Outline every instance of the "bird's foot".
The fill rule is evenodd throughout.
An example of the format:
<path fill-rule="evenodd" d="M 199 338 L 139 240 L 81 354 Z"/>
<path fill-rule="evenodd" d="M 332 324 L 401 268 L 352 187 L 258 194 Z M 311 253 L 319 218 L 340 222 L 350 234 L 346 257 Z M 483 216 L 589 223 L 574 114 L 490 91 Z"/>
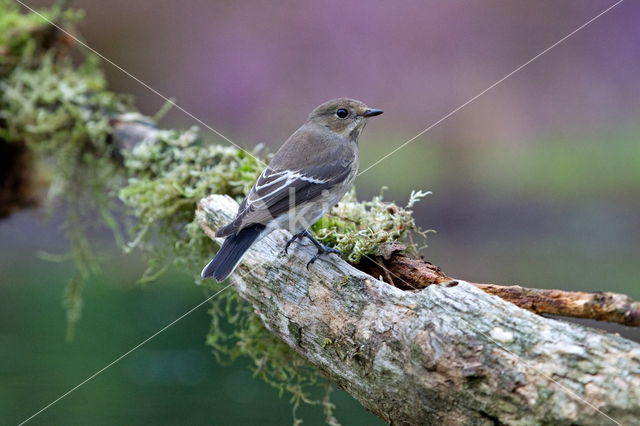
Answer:
<path fill-rule="evenodd" d="M 309 269 L 309 266 L 315 262 L 319 258 L 324 254 L 329 254 L 333 253 L 335 254 L 342 255 L 342 252 L 339 250 L 325 245 L 316 240 L 308 231 L 304 231 L 300 234 L 309 238 L 316 248 L 317 252 L 306 265 L 307 269 Z"/>
<path fill-rule="evenodd" d="M 325 245 L 316 240 L 307 230 L 306 230 L 293 235 L 287 242 L 284 249 L 284 253 L 288 255 L 288 249 L 294 241 L 303 237 L 307 237 L 313 244 L 316 247 L 317 251 L 316 253 L 306 265 L 307 269 L 312 264 L 324 254 L 329 254 L 333 253 L 335 254 L 342 255 L 343 253 L 339 250 Z"/>
<path fill-rule="evenodd" d="M 309 262 L 307 263 L 306 267 L 308 270 L 311 264 L 312 264 L 319 258 L 324 254 L 328 254 L 332 253 L 340 255 L 342 255 L 341 251 L 331 247 L 325 246 L 324 245 L 322 249 L 318 249 L 317 253 L 313 256 Z"/>
<path fill-rule="evenodd" d="M 307 231 L 304 231 L 293 235 L 287 242 L 284 249 L 284 253 L 287 254 L 288 254 L 288 249 L 293 242 L 297 239 L 301 238 L 306 235 L 305 232 Z"/>

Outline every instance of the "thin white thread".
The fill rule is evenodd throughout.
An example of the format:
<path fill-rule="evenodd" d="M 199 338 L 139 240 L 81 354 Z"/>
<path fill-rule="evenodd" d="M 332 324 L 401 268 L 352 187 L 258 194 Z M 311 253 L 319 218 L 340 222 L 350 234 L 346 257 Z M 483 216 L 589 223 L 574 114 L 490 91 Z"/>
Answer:
<path fill-rule="evenodd" d="M 57 29 L 98 56 L 102 59 L 152 92 L 199 123 L 240 150 L 246 153 L 253 158 L 264 167 L 267 167 L 264 162 L 256 157 L 249 151 L 241 147 L 226 136 L 191 113 L 171 99 L 161 93 L 111 60 L 66 30 L 20 0 L 14 0 L 33 13 L 38 16 Z"/>
<path fill-rule="evenodd" d="M 433 128 L 453 115 L 473 102 L 480 97 L 536 60 L 599 18 L 624 1 L 620 0 L 615 3 L 576 29 L 571 32 L 524 63 L 511 72 L 500 79 L 478 94 L 453 110 L 432 124 L 410 139 L 363 170 L 359 172 L 357 177 L 363 174 L 420 137 Z"/>
<path fill-rule="evenodd" d="M 79 388 L 96 377 L 109 368 L 160 334 L 190 314 L 217 296 L 230 287 L 233 284 L 229 284 L 186 312 L 176 319 L 159 330 L 155 333 L 138 344 L 87 378 L 83 381 L 66 392 L 47 405 L 42 408 L 26 419 L 19 423 L 19 426 L 23 425 L 31 420 Z"/>
<path fill-rule="evenodd" d="M 466 318 L 457 316 L 457 314 L 447 308 L 434 299 L 430 300 L 443 309 L 453 317 L 458 317 L 468 324 L 474 331 L 482 335 L 490 341 L 494 343 L 497 347 L 513 357 L 518 362 L 529 368 L 548 380 L 552 382 L 569 395 L 589 406 L 608 419 L 619 426 L 623 425 L 602 411 L 594 405 L 577 394 L 573 391 L 538 369 L 524 360 L 516 354 L 503 346 L 493 338 L 477 328 L 468 320 Z M 366 254 L 364 256 L 388 273 L 397 278 L 410 287 L 415 290 L 422 290 L 415 287 L 402 278 L 395 274 L 383 265 L 380 264 Z"/>

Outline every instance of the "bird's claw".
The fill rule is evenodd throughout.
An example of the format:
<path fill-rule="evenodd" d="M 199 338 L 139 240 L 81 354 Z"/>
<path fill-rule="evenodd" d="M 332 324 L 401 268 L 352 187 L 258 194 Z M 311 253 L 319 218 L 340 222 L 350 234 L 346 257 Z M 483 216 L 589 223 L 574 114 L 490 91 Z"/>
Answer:
<path fill-rule="evenodd" d="M 319 254 L 315 254 L 307 264 L 306 267 L 306 268 L 308 271 L 311 264 L 312 264 L 319 258 Z"/>
<path fill-rule="evenodd" d="M 288 240 L 284 248 L 284 253 L 288 255 L 288 249 L 293 242 L 296 238 L 296 235 L 295 235 L 290 239 Z"/>
<path fill-rule="evenodd" d="M 293 242 L 297 239 L 299 239 L 305 236 L 310 239 L 310 240 L 316 248 L 317 252 L 306 265 L 307 271 L 311 265 L 324 254 L 329 254 L 333 253 L 342 256 L 343 254 L 340 250 L 327 246 L 317 241 L 309 232 L 305 230 L 294 235 L 289 239 L 285 245 L 284 249 L 284 253 L 288 255 L 288 249 Z"/>
<path fill-rule="evenodd" d="M 301 237 L 303 233 L 297 233 L 299 234 L 294 234 L 286 243 L 285 247 L 284 248 L 284 253 L 288 255 L 288 249 L 293 242 L 297 239 Z"/>
<path fill-rule="evenodd" d="M 330 253 L 336 254 L 340 256 L 343 254 L 340 250 L 330 247 L 326 246 L 322 246 L 322 248 L 318 247 L 318 251 L 317 252 L 306 265 L 307 270 L 309 270 L 310 265 L 312 264 L 324 254 L 332 254 Z"/>
<path fill-rule="evenodd" d="M 325 248 L 324 248 L 326 253 L 333 253 L 338 255 L 341 256 L 343 255 L 343 252 L 339 250 L 332 247 L 329 247 L 325 246 Z"/>

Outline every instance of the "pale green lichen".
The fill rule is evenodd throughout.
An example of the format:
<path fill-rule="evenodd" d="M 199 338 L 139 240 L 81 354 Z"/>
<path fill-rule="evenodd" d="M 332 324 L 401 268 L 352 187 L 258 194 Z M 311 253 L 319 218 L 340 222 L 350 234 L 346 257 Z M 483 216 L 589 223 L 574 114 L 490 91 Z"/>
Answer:
<path fill-rule="evenodd" d="M 73 341 L 75 334 L 75 326 L 80 318 L 82 310 L 83 300 L 81 295 L 82 293 L 83 281 L 77 277 L 74 277 L 66 287 L 63 296 L 62 304 L 65 309 L 67 318 L 67 324 L 66 341 Z"/>
<path fill-rule="evenodd" d="M 143 283 L 155 279 L 171 264 L 194 271 L 194 278 L 207 258 L 211 256 L 212 242 L 199 228 L 195 220 L 194 213 L 198 200 L 212 193 L 226 194 L 238 198 L 248 190 L 261 171 L 256 159 L 259 149 L 250 154 L 232 147 L 203 144 L 196 128 L 185 131 L 168 130 L 158 131 L 153 143 L 140 145 L 125 154 L 125 166 L 129 177 L 126 184 L 119 192 L 119 197 L 128 208 L 128 212 L 137 219 L 132 229 L 131 240 L 125 249 L 141 248 L 149 257 L 149 266 L 142 279 Z"/>
<path fill-rule="evenodd" d="M 214 353 L 220 362 L 232 361 L 240 357 L 249 356 L 253 361 L 252 370 L 256 376 L 278 389 L 280 393 L 287 391 L 297 400 L 309 401 L 308 397 L 304 390 L 306 386 L 316 384 L 319 378 L 316 368 L 304 361 L 297 353 L 266 330 L 258 316 L 254 312 L 253 307 L 241 299 L 236 292 L 224 292 L 212 306 L 210 313 L 212 317 L 211 329 L 206 342 L 214 348 Z M 218 284 L 209 284 L 215 288 Z"/>
<path fill-rule="evenodd" d="M 401 207 L 391 202 L 385 202 L 381 193 L 370 201 L 358 201 L 355 196 L 355 191 L 351 191 L 326 215 L 315 224 L 312 229 L 319 239 L 345 253 L 348 261 L 352 263 L 358 263 L 363 256 L 377 253 L 380 246 L 384 243 L 402 241 L 406 243 L 409 250 L 416 252 L 420 249 L 412 240 L 412 233 L 416 233 L 426 238 L 426 233 L 417 226 L 413 217 L 411 209 L 418 200 L 430 193 L 417 191 L 412 192 L 409 202 L 405 207 Z"/>
<path fill-rule="evenodd" d="M 21 13 L 18 3 L 12 0 L 0 0 L 0 43 L 0 76 L 7 74 L 28 52 L 33 52 L 36 47 L 36 34 L 43 31 L 47 27 L 46 22 L 35 14 L 25 14 Z M 51 14 L 49 11 L 43 11 L 43 15 L 49 18 Z"/>
<path fill-rule="evenodd" d="M 197 130 L 155 130 L 153 140 L 140 144 L 130 151 L 119 152 L 113 144 L 111 119 L 134 109 L 130 98 L 109 92 L 95 57 L 87 53 L 84 63 L 76 66 L 51 52 L 35 55 L 35 31 L 22 31 L 33 26 L 44 29 L 41 21 L 32 14 L 21 15 L 10 0 L 0 0 L 0 7 L 10 13 L 0 16 L 0 52 L 10 52 L 10 60 L 0 63 L 5 74 L 0 73 L 0 140 L 25 142 L 48 168 L 49 199 L 66 206 L 65 228 L 79 274 L 69 283 L 64 298 L 71 336 L 82 307 L 81 290 L 100 265 L 86 235 L 98 220 L 111 229 L 124 250 L 140 249 L 149 261 L 141 282 L 153 281 L 172 265 L 191 272 L 199 284 L 198 272 L 214 253 L 215 244 L 200 230 L 194 216 L 197 202 L 210 193 L 227 194 L 239 200 L 245 195 L 262 169 L 257 156 L 268 162 L 269 156 L 258 149 L 248 153 L 236 148 L 204 143 Z M 233 291 L 227 291 L 213 299 L 211 310 L 212 324 L 207 340 L 219 361 L 231 361 L 244 356 L 252 360 L 254 374 L 284 392 L 288 392 L 295 407 L 302 402 L 323 404 L 329 422 L 335 422 L 330 402 L 311 399 L 309 390 L 324 382 L 317 369 L 266 330 L 253 308 Z M 322 241 L 341 250 L 350 262 L 357 263 L 363 256 L 376 253 L 382 243 L 402 241 L 412 250 L 418 249 L 411 239 L 413 233 L 424 234 L 416 225 L 411 212 L 414 203 L 427 193 L 415 192 L 405 207 L 384 201 L 381 195 L 365 202 L 358 202 L 353 191 L 311 228 Z M 126 217 L 123 236 L 115 216 Z M 221 287 L 208 281 L 204 290 L 213 292 Z M 326 338 L 323 347 L 333 344 Z M 14 33 L 2 31 L 14 27 Z"/>
<path fill-rule="evenodd" d="M 113 214 L 114 206 L 113 189 L 121 170 L 111 161 L 112 149 L 108 142 L 109 129 L 108 115 L 125 111 L 129 106 L 126 97 L 118 96 L 105 90 L 105 82 L 95 60 L 89 60 L 79 67 L 75 67 L 68 61 L 55 60 L 52 53 L 40 56 L 37 67 L 32 60 L 16 66 L 5 79 L 0 79 L 0 140 L 22 142 L 40 159 L 49 188 L 48 198 L 51 206 L 63 205 L 67 212 L 63 228 L 71 244 L 71 248 L 78 272 L 78 280 L 85 281 L 100 268 L 87 234 L 97 221 L 87 219 L 98 214 L 102 222 L 114 230 L 116 237 L 118 229 L 117 222 Z M 67 289 L 67 294 L 76 296 L 76 302 L 65 297 L 65 306 L 75 306 L 73 315 L 68 315 L 70 330 L 80 316 L 80 292 Z"/>
<path fill-rule="evenodd" d="M 64 27 L 69 27 L 75 22 L 81 19 L 83 15 L 81 11 L 71 10 L 64 10 L 57 3 L 48 9 L 38 10 L 39 15 L 35 13 L 22 13 L 19 3 L 14 0 L 0 0 L 0 78 L 7 75 L 17 64 L 38 65 L 39 58 L 34 52 L 42 49 L 43 45 L 51 42 L 56 33 L 46 20 L 63 23 Z"/>

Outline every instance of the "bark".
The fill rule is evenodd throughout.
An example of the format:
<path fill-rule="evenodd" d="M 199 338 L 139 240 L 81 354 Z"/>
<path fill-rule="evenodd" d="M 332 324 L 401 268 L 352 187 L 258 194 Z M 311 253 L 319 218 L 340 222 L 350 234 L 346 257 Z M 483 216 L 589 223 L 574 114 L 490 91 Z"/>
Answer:
<path fill-rule="evenodd" d="M 635 301 L 625 295 L 609 292 L 598 292 L 594 293 L 565 291 L 553 289 L 535 289 L 516 286 L 501 286 L 493 284 L 486 284 L 472 283 L 477 287 L 486 292 L 512 302 L 521 307 L 540 314 L 549 314 L 611 322 L 634 327 L 640 326 L 640 302 Z"/>
<path fill-rule="evenodd" d="M 597 292 L 593 293 L 547 289 L 526 288 L 518 286 L 506 286 L 469 282 L 488 294 L 492 294 L 526 309 L 539 314 L 555 315 L 611 322 L 634 327 L 640 326 L 640 303 L 625 295 L 609 292 Z M 438 267 L 424 260 L 406 255 L 403 251 L 405 247 L 401 244 L 391 243 L 381 249 L 381 255 L 365 258 L 356 267 L 376 277 L 381 277 L 386 282 L 402 289 L 420 289 L 429 285 L 449 282 L 456 279 L 449 277 Z"/>
<path fill-rule="evenodd" d="M 315 251 L 310 245 L 294 244 L 288 256 L 281 251 L 290 235 L 285 231 L 276 231 L 253 247 L 230 279 L 241 296 L 252 304 L 267 328 L 326 374 L 332 381 L 355 397 L 368 409 L 390 424 L 606 424 L 611 423 L 640 424 L 640 345 L 615 335 L 540 316 L 484 292 L 466 281 L 447 281 L 418 290 L 403 290 L 383 282 L 348 264 L 334 255 L 317 262 L 307 271 L 305 265 Z M 230 197 L 214 195 L 201 201 L 197 214 L 204 230 L 212 237 L 215 229 L 228 221 L 236 213 L 237 205 Z"/>

